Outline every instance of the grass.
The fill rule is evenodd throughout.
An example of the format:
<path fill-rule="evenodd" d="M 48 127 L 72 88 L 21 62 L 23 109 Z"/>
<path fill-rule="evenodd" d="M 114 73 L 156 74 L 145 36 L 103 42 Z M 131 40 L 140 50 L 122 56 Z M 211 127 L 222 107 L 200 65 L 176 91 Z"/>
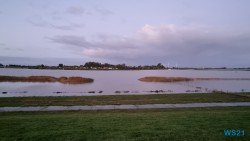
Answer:
<path fill-rule="evenodd" d="M 0 107 L 9 106 L 56 106 L 91 105 L 109 105 L 132 104 L 163 104 L 186 103 L 195 103 L 228 102 L 250 102 L 250 94 L 236 94 L 216 93 L 211 93 L 207 94 L 169 94 L 163 95 L 165 94 L 143 95 L 124 95 L 102 96 L 71 96 L 41 97 L 0 97 Z"/>
<path fill-rule="evenodd" d="M 67 111 L 59 112 L 6 112 L 0 113 L 0 141 L 25 141 L 29 140 L 42 141 L 46 141 L 50 140 L 57 141 L 168 141 L 197 141 L 201 140 L 206 141 L 249 141 L 250 139 L 249 132 L 250 134 L 250 107 L 227 107 L 223 108 L 200 108 L 162 109 L 128 110 L 87 111 L 79 111 L 71 112 Z M 241 137 L 227 137 L 223 134 L 225 129 L 237 129 L 244 130 L 246 135 Z"/>
<path fill-rule="evenodd" d="M 76 77 L 62 77 L 58 78 L 49 76 L 32 76 L 26 77 L 10 76 L 0 76 L 0 82 L 58 82 L 66 84 L 73 84 L 90 83 L 94 81 L 94 80 L 90 78 Z"/>

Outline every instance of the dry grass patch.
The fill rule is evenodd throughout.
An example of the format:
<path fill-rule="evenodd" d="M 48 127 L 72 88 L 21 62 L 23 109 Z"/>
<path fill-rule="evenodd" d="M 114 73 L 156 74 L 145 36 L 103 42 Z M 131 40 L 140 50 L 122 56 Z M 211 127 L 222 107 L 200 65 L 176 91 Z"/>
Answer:
<path fill-rule="evenodd" d="M 196 78 L 180 77 L 166 77 L 152 76 L 148 76 L 150 77 L 145 77 L 137 79 L 140 81 L 147 82 L 174 82 L 187 81 L 202 80 L 250 80 L 250 78 Z"/>
<path fill-rule="evenodd" d="M 145 77 L 138 79 L 138 80 L 146 82 L 171 82 L 186 81 L 191 81 L 195 80 L 193 78 L 179 77 L 157 77 L 154 76 L 150 77 Z"/>

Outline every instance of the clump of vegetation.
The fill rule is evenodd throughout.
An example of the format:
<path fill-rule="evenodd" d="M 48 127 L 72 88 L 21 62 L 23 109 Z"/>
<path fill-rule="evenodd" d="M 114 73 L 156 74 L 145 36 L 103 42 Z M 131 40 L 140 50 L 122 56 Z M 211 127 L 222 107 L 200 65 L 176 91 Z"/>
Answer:
<path fill-rule="evenodd" d="M 195 78 L 179 77 L 166 77 L 152 76 L 148 76 L 150 77 L 145 77 L 138 79 L 138 80 L 146 82 L 174 82 L 187 81 L 202 80 L 250 80 L 250 78 Z M 201 89 L 200 87 L 197 88 Z"/>
<path fill-rule="evenodd" d="M 60 81 L 58 82 L 65 83 L 74 84 L 85 83 L 89 83 L 93 82 L 93 79 L 89 78 L 77 77 L 70 77 L 65 80 L 67 81 L 63 80 L 65 81 Z"/>
<path fill-rule="evenodd" d="M 90 83 L 94 81 L 94 80 L 90 78 L 76 77 L 62 77 L 58 78 L 49 76 L 32 76 L 26 77 L 10 76 L 0 76 L 0 82 L 59 82 L 65 84 L 75 84 Z"/>
<path fill-rule="evenodd" d="M 146 82 L 171 82 L 186 81 L 191 81 L 195 80 L 193 78 L 179 77 L 157 77 L 154 76 L 150 77 L 145 77 L 138 79 L 138 80 Z"/>

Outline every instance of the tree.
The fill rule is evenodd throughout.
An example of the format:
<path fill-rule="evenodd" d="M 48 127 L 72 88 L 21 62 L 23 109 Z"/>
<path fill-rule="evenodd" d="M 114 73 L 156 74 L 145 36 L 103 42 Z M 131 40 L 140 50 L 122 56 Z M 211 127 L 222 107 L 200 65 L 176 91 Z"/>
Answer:
<path fill-rule="evenodd" d="M 63 64 L 59 64 L 58 67 L 61 67 L 59 68 L 63 67 Z"/>
<path fill-rule="evenodd" d="M 119 69 L 126 69 L 128 67 L 124 64 L 119 64 L 115 66 Z"/>
<path fill-rule="evenodd" d="M 84 65 L 84 67 L 90 68 L 93 67 L 102 67 L 102 64 L 98 62 L 86 62 Z"/>
<path fill-rule="evenodd" d="M 158 63 L 157 66 L 158 69 L 164 69 L 165 67 L 160 63 Z"/>

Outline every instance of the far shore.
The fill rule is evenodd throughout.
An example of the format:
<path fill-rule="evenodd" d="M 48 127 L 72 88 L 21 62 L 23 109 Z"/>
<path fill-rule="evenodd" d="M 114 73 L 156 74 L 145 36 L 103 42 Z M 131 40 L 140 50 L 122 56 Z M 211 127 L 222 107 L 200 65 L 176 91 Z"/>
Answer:
<path fill-rule="evenodd" d="M 65 84 L 75 84 L 90 83 L 94 81 L 95 80 L 90 78 L 76 77 L 62 77 L 58 78 L 50 76 L 32 76 L 26 77 L 10 76 L 0 76 L 0 82 L 59 82 Z"/>
<path fill-rule="evenodd" d="M 183 67 L 177 67 L 179 68 L 173 67 L 160 69 L 144 67 L 140 68 L 136 68 L 132 67 L 124 69 L 118 68 L 95 68 L 97 67 L 89 68 L 84 67 L 73 65 L 75 66 L 65 66 L 61 67 L 55 66 L 42 66 L 44 67 L 37 65 L 39 66 L 24 66 L 18 65 L 10 66 L 12 65 L 8 65 L 4 66 L 0 66 L 0 69 L 25 69 L 42 70 L 76 70 L 93 71 L 143 71 L 150 70 L 159 71 L 166 70 L 164 71 L 177 70 L 194 70 L 205 71 L 209 70 L 224 71 L 250 71 L 250 68 L 201 68 Z"/>

